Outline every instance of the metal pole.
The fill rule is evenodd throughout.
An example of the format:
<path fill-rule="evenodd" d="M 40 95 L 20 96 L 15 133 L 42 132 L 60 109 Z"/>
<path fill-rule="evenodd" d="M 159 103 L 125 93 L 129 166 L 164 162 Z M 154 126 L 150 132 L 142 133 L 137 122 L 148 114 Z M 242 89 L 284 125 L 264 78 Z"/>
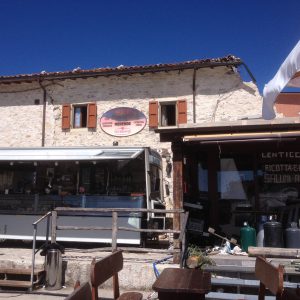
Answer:
<path fill-rule="evenodd" d="M 50 243 L 49 242 L 49 238 L 50 226 L 50 213 L 47 217 L 46 232 L 46 244 Z"/>
<path fill-rule="evenodd" d="M 51 238 L 51 243 L 55 243 L 56 241 L 56 235 L 57 219 L 57 213 L 56 211 L 52 211 L 52 223 Z"/>
<path fill-rule="evenodd" d="M 150 209 L 151 207 L 150 192 L 151 194 L 150 180 L 150 176 L 149 171 L 150 173 L 149 160 L 149 148 L 145 148 L 145 176 L 146 194 L 146 201 L 147 209 Z M 147 213 L 147 221 L 149 221 L 150 217 L 150 213 Z"/>
<path fill-rule="evenodd" d="M 116 251 L 117 249 L 117 233 L 118 227 L 117 229 L 118 223 L 118 213 L 114 211 L 112 213 L 112 252 Z"/>
<path fill-rule="evenodd" d="M 192 92 L 193 94 L 193 123 L 196 123 L 196 68 L 194 68 L 193 73 Z"/>
<path fill-rule="evenodd" d="M 31 278 L 31 284 L 30 291 L 34 290 L 33 289 L 33 281 L 35 265 L 35 256 L 36 242 L 37 228 L 37 224 L 33 224 L 34 228 L 33 235 L 33 239 L 32 256 L 32 261 Z"/>
<path fill-rule="evenodd" d="M 46 119 L 46 113 L 47 99 L 47 95 L 46 88 L 42 85 L 40 80 L 38 81 L 40 86 L 43 91 L 43 107 L 42 124 L 42 145 L 40 146 L 44 147 L 45 145 L 45 135 Z"/>

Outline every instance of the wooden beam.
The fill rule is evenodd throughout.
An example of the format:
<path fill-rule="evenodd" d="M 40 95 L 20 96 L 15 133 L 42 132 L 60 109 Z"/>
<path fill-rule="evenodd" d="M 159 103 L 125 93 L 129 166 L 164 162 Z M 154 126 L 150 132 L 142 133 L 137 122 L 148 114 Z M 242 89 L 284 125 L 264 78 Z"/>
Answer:
<path fill-rule="evenodd" d="M 219 205 L 218 184 L 217 173 L 219 166 L 219 156 L 216 150 L 211 150 L 213 151 L 208 152 L 208 167 L 209 165 L 208 172 L 208 188 L 209 210 L 209 225 L 212 227 L 217 228 L 219 224 Z"/>
<path fill-rule="evenodd" d="M 183 209 L 183 166 L 182 143 L 172 143 L 173 161 L 173 203 L 174 209 Z M 175 214 L 173 218 L 173 229 L 180 231 L 181 224 L 180 219 L 180 214 Z M 175 234 L 174 239 L 174 249 L 180 249 L 180 245 L 179 236 Z M 174 263 L 178 263 L 180 258 L 179 256 L 174 255 Z"/>
<path fill-rule="evenodd" d="M 259 256 L 270 257 L 289 258 L 299 258 L 300 253 L 300 249 L 292 248 L 288 248 L 260 247 L 255 247 L 252 246 L 248 247 L 248 252 L 249 256 Z"/>

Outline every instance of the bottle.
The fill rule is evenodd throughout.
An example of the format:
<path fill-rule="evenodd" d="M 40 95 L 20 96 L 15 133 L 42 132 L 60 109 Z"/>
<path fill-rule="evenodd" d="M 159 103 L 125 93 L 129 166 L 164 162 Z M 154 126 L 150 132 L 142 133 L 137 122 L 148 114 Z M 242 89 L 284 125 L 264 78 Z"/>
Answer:
<path fill-rule="evenodd" d="M 264 247 L 273 247 L 282 248 L 283 246 L 283 235 L 282 224 L 280 223 L 273 219 L 275 218 L 270 218 L 270 220 L 264 224 Z"/>
<path fill-rule="evenodd" d="M 244 226 L 241 228 L 240 233 L 241 242 L 242 250 L 248 252 L 248 247 L 251 246 L 256 246 L 256 231 L 254 228 L 250 227 L 248 223 L 246 222 L 244 222 Z"/>
<path fill-rule="evenodd" d="M 298 227 L 296 222 L 291 222 L 290 224 L 289 222 L 289 227 L 285 229 L 285 233 L 286 247 L 289 248 L 294 248 L 299 249 L 300 247 L 300 230 Z"/>
<path fill-rule="evenodd" d="M 86 207 L 86 195 L 84 194 L 82 194 L 81 203 L 81 207 L 84 208 Z"/>
<path fill-rule="evenodd" d="M 260 218 L 258 225 L 257 232 L 256 245 L 259 247 L 264 247 L 264 223 L 268 222 L 267 221 L 267 216 L 263 215 Z"/>

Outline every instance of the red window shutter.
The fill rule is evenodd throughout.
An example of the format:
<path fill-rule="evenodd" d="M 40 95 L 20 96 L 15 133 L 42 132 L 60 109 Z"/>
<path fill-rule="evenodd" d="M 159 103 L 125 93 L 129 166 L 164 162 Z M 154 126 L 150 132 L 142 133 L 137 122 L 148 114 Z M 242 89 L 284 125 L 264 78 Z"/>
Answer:
<path fill-rule="evenodd" d="M 62 129 L 70 129 L 71 113 L 71 106 L 70 104 L 66 104 L 62 106 Z"/>
<path fill-rule="evenodd" d="M 156 101 L 150 101 L 149 104 L 149 127 L 151 128 L 158 127 L 158 102 Z"/>
<path fill-rule="evenodd" d="M 178 100 L 177 103 L 178 119 L 178 124 L 182 124 L 187 123 L 187 101 L 185 100 Z"/>
<path fill-rule="evenodd" d="M 97 108 L 96 103 L 89 103 L 88 106 L 88 128 L 96 128 L 97 122 Z"/>

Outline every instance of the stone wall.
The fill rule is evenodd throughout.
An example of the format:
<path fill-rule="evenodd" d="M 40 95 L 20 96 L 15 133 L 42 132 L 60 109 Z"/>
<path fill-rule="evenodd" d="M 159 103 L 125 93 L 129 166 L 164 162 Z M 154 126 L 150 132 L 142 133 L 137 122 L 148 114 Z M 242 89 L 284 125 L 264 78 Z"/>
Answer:
<path fill-rule="evenodd" d="M 143 112 L 148 119 L 148 106 L 150 100 L 165 101 L 172 101 L 184 99 L 187 101 L 188 123 L 193 123 L 193 70 L 179 71 L 115 76 L 71 80 L 51 81 L 42 82 L 47 92 L 45 130 L 45 147 L 72 146 L 112 146 L 114 141 L 118 141 L 119 146 L 149 146 L 161 152 L 164 148 L 170 152 L 170 143 L 161 143 L 157 134 L 146 125 L 142 131 L 134 135 L 126 137 L 114 137 L 104 133 L 100 127 L 99 120 L 103 113 L 113 108 L 123 106 L 135 108 Z M 196 123 L 236 120 L 248 116 L 261 114 L 261 99 L 256 86 L 252 83 L 243 82 L 238 74 L 225 67 L 197 69 L 196 80 Z M 10 84 L 0 84 L 0 147 L 40 147 L 42 143 L 43 91 L 37 82 Z M 93 130 L 86 128 L 80 128 L 63 131 L 61 127 L 62 121 L 62 104 L 79 104 L 97 102 L 97 128 Z M 172 178 L 163 177 L 170 186 L 172 192 Z M 164 200 L 171 205 L 172 194 Z M 35 104 L 35 100 L 39 100 L 39 104 Z"/>

